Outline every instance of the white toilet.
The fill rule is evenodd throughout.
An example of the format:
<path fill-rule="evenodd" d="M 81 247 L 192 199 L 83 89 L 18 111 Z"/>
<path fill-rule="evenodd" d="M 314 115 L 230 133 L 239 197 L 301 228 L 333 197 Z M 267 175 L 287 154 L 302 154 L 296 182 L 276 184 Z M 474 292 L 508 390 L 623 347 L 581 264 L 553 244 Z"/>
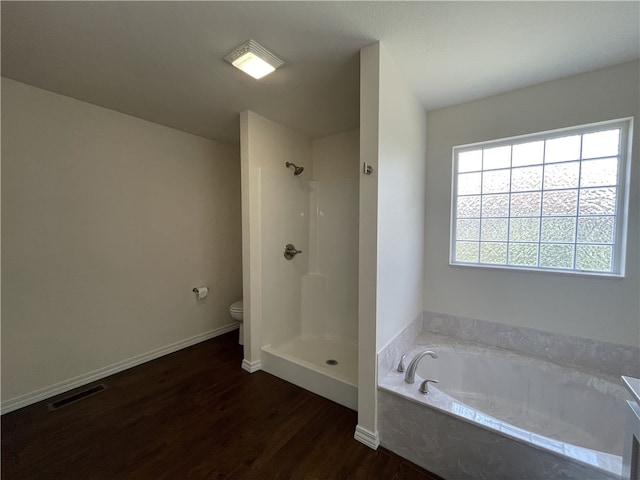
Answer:
<path fill-rule="evenodd" d="M 232 304 L 229 309 L 232 318 L 240 323 L 239 328 L 239 344 L 243 346 L 243 299 Z"/>

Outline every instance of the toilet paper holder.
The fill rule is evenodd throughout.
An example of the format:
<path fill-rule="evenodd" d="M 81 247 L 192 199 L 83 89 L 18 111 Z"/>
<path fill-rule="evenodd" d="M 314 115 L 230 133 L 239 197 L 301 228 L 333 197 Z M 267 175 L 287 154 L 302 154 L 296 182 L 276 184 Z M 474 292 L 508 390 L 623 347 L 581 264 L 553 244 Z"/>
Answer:
<path fill-rule="evenodd" d="M 205 286 L 201 286 L 203 287 L 195 287 L 191 290 L 196 296 L 199 299 L 204 299 L 209 293 L 209 287 Z"/>

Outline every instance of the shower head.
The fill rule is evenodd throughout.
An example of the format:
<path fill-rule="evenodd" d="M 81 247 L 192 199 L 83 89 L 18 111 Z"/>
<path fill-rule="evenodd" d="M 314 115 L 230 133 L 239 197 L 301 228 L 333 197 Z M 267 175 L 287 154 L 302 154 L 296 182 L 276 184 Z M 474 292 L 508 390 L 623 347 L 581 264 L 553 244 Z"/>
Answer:
<path fill-rule="evenodd" d="M 305 167 L 300 167 L 290 162 L 286 162 L 286 167 L 294 167 L 294 174 L 295 176 L 299 175 L 303 172 L 304 168 Z"/>

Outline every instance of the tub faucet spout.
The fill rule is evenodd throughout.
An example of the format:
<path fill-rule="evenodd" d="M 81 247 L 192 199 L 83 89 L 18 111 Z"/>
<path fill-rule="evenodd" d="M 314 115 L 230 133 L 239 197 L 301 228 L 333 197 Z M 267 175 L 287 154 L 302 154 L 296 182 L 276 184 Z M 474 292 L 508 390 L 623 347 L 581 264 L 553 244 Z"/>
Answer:
<path fill-rule="evenodd" d="M 418 364 L 423 357 L 428 356 L 435 358 L 439 358 L 435 352 L 428 350 L 419 353 L 412 359 L 409 365 L 406 370 L 404 380 L 406 383 L 413 384 L 415 380 L 415 374 Z"/>

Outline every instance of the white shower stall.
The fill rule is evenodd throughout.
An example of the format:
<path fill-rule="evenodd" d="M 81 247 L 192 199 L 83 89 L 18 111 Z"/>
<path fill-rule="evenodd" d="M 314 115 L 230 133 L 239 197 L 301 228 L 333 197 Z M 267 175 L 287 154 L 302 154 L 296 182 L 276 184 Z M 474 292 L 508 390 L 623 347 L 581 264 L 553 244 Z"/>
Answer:
<path fill-rule="evenodd" d="M 243 254 L 245 313 L 245 359 L 242 366 L 249 371 L 261 369 L 351 408 L 357 409 L 358 319 L 358 287 L 359 131 L 354 130 L 313 140 L 251 112 L 242 115 Z M 285 248 L 290 243 L 300 252 L 290 259 L 284 257 Z M 286 167 L 287 161 L 303 168 L 297 176 L 293 167 Z"/>

